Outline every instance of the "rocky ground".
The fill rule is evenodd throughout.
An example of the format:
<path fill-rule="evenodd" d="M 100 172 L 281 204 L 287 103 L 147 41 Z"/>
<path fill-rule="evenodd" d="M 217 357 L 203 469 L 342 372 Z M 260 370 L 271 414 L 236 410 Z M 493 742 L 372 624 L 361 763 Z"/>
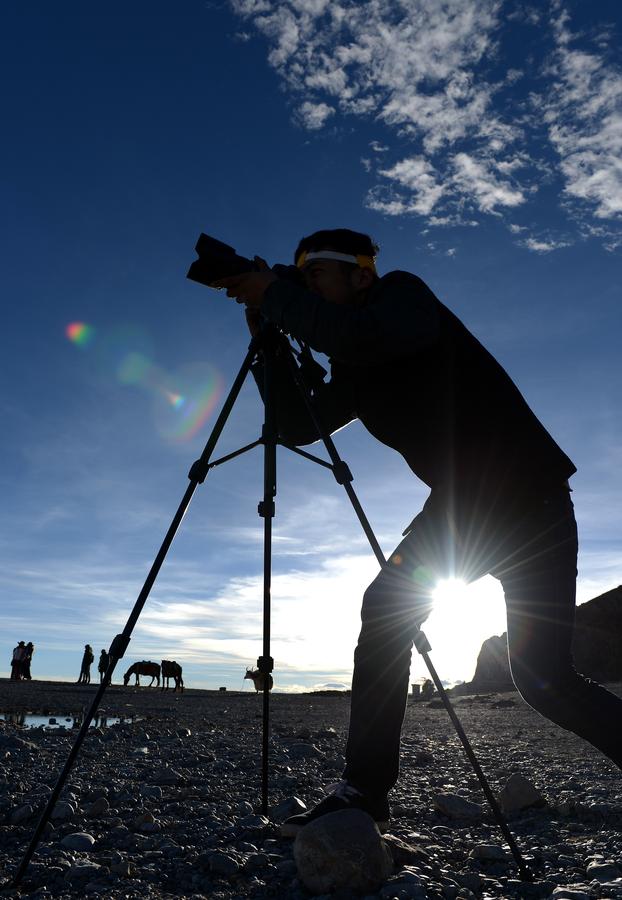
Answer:
<path fill-rule="evenodd" d="M 277 822 L 297 806 L 294 797 L 313 804 L 341 774 L 349 702 L 347 696 L 271 695 L 270 818 L 260 816 L 260 782 L 262 703 L 261 695 L 187 690 L 183 695 L 115 686 L 104 695 L 108 715 L 141 716 L 140 720 L 91 730 L 20 889 L 6 889 L 6 896 L 150 898 L 191 897 L 305 900 L 322 892 L 310 889 L 294 856 L 294 842 L 280 837 Z M 411 703 L 405 720 L 401 779 L 391 798 L 393 815 L 388 840 L 394 863 L 366 893 L 368 900 L 500 898 L 622 898 L 622 777 L 617 769 L 586 744 L 542 720 L 513 693 L 456 697 L 456 709 L 496 793 L 514 773 L 528 778 L 546 802 L 509 815 L 510 826 L 536 875 L 535 883 L 522 883 L 444 709 L 437 704 Z M 0 872 L 9 879 L 28 844 L 40 810 L 73 743 L 72 733 L 45 731 L 0 721 Z M 47 682 L 17 683 L 0 680 L 0 712 L 27 711 L 49 715 L 79 714 L 96 688 Z M 354 897 L 347 888 L 332 897 Z"/>

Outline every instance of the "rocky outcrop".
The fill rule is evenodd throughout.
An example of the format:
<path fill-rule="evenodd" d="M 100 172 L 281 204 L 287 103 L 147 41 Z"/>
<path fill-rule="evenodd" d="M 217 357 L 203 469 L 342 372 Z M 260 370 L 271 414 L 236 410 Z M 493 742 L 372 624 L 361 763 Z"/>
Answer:
<path fill-rule="evenodd" d="M 622 673 L 622 586 L 619 586 L 577 607 L 573 650 L 576 668 L 583 674 L 602 682 L 622 681 Z M 475 691 L 506 690 L 512 686 L 507 650 L 507 632 L 499 636 L 493 636 L 484 641 L 478 657 L 474 676 L 468 687 Z"/>
<path fill-rule="evenodd" d="M 511 677 L 508 659 L 507 632 L 505 632 L 500 636 L 493 636 L 484 641 L 478 655 L 475 673 L 471 685 L 477 689 L 486 691 L 492 689 L 496 690 L 511 689 L 513 685 Z"/>
<path fill-rule="evenodd" d="M 576 627 L 573 647 L 576 667 L 581 672 L 599 681 L 622 681 L 622 586 L 618 586 L 578 607 L 576 614 Z"/>

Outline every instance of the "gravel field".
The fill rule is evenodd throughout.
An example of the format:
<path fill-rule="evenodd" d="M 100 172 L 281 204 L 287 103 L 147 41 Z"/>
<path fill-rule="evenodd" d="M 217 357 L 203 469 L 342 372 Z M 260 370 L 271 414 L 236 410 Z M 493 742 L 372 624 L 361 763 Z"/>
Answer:
<path fill-rule="evenodd" d="M 296 797 L 310 805 L 323 796 L 323 788 L 340 777 L 349 709 L 348 696 L 271 695 L 270 818 L 260 816 L 262 697 L 254 693 L 214 692 L 188 689 L 181 695 L 152 689 L 112 686 L 103 698 L 107 715 L 134 720 L 92 729 L 19 890 L 6 890 L 6 896 L 152 898 L 284 898 L 298 900 L 320 895 L 307 887 L 294 855 L 294 841 L 280 837 L 278 822 L 296 809 Z M 517 772 L 531 781 L 543 797 L 542 804 L 509 814 L 510 826 L 537 876 L 533 884 L 521 881 L 446 713 L 439 703 L 409 703 L 403 734 L 401 780 L 392 794 L 392 821 L 387 841 L 393 856 L 393 871 L 364 896 L 386 900 L 467 900 L 471 898 L 622 898 L 622 774 L 594 749 L 539 717 L 514 693 L 456 697 L 456 709 L 495 793 Z M 7 879 L 23 856 L 41 809 L 74 740 L 69 730 L 30 729 L 11 721 L 0 721 L 0 870 Z M 38 713 L 59 718 L 81 714 L 97 687 L 39 681 L 15 683 L 0 679 L 0 713 Z M 331 896 L 345 900 L 356 895 L 344 887 Z"/>

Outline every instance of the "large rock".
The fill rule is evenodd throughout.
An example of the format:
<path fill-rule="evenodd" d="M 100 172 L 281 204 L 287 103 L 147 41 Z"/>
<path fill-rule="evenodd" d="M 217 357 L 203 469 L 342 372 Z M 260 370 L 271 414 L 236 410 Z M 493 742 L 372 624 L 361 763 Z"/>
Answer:
<path fill-rule="evenodd" d="M 622 681 L 622 655 L 619 650 L 622 640 L 622 586 L 619 586 L 577 607 L 576 614 L 576 623 L 573 650 L 577 670 L 599 681 Z"/>
<path fill-rule="evenodd" d="M 473 687 L 484 690 L 494 689 L 498 690 L 511 689 L 513 686 L 508 659 L 507 633 L 504 632 L 501 636 L 493 636 L 484 641 L 478 655 L 476 668 L 472 683 Z"/>
<path fill-rule="evenodd" d="M 359 810 L 345 810 L 323 816 L 310 823 L 298 832 L 294 846 L 294 855 L 300 879 L 306 888 L 316 894 L 322 894 L 344 889 L 362 893 L 372 893 L 391 875 L 393 868 L 391 854 L 383 841 L 375 823 L 370 816 Z"/>
<path fill-rule="evenodd" d="M 619 651 L 622 640 L 622 585 L 611 590 L 577 607 L 573 651 L 577 670 L 583 674 L 602 682 L 622 681 L 622 655 Z M 512 687 L 507 648 L 507 632 L 499 636 L 493 636 L 484 641 L 480 650 L 473 680 L 459 692 L 464 693 L 468 687 L 475 691 L 502 690 Z"/>

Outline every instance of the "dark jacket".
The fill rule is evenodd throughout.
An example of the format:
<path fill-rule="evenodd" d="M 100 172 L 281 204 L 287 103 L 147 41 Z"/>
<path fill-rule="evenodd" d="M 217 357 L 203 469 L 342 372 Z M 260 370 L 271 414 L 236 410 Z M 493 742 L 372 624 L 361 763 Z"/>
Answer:
<path fill-rule="evenodd" d="M 537 493 L 564 482 L 577 470 L 534 415 L 507 373 L 459 320 L 434 295 L 420 278 L 397 270 L 378 280 L 370 291 L 367 303 L 359 308 L 333 304 L 291 282 L 281 279 L 267 288 L 261 313 L 285 332 L 330 356 L 332 378 L 316 389 L 315 398 L 325 429 L 332 432 L 357 417 L 374 437 L 399 452 L 416 475 L 433 489 L 446 489 L 468 500 L 515 495 L 519 492 Z M 279 430 L 283 440 L 295 444 L 310 443 L 318 437 L 291 382 L 282 371 L 279 377 Z M 261 386 L 260 372 L 254 372 Z"/>

